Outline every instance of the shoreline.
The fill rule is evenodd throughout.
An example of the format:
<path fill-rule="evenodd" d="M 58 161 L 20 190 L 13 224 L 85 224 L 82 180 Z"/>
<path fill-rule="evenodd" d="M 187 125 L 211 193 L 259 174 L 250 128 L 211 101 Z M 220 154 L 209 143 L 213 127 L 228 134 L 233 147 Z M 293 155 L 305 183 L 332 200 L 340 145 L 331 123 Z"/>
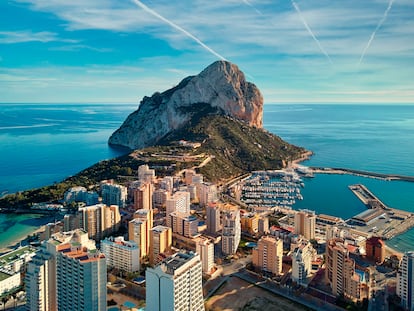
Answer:
<path fill-rule="evenodd" d="M 50 215 L 44 215 L 44 217 L 36 217 L 30 218 L 30 216 L 22 220 L 18 218 L 18 222 L 25 222 L 25 226 L 19 227 L 22 225 L 16 224 L 12 225 L 12 227 L 19 226 L 7 234 L 11 238 L 8 242 L 7 236 L 1 243 L 0 249 L 0 253 L 8 252 L 17 248 L 21 245 L 24 246 L 29 244 L 27 241 L 27 237 L 34 234 L 40 233 L 45 231 L 45 227 L 48 223 L 53 222 L 54 218 Z M 21 214 L 17 215 L 21 217 Z M 39 216 L 36 213 L 35 216 Z"/>
<path fill-rule="evenodd" d="M 25 241 L 26 241 L 27 235 L 31 235 L 44 232 L 45 230 L 46 225 L 41 225 L 40 227 L 30 233 L 31 234 L 26 234 L 25 237 L 21 238 L 17 238 L 12 241 L 6 246 L 0 248 L 0 254 L 3 254 L 14 250 L 20 247 L 21 246 L 19 245 L 24 246 L 28 245 L 28 243 L 22 244 L 21 243 Z"/>
<path fill-rule="evenodd" d="M 396 255 L 400 260 L 404 254 L 405 253 L 401 252 L 390 246 L 385 243 L 385 246 L 386 258 L 387 256 Z"/>
<path fill-rule="evenodd" d="M 299 164 L 300 163 L 309 160 L 312 155 L 313 157 L 314 153 L 311 151 L 308 150 L 302 154 L 299 158 L 292 161 L 288 165 L 288 167 L 296 168 Z"/>

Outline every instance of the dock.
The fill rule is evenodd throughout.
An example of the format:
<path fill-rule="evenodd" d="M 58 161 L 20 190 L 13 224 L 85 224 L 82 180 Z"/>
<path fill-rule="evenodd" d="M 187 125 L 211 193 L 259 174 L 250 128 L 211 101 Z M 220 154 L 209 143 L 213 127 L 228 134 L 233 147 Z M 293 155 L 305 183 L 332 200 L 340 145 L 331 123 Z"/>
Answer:
<path fill-rule="evenodd" d="M 367 207 L 369 209 L 345 221 L 357 231 L 363 235 L 367 236 L 371 235 L 378 236 L 385 240 L 389 239 L 406 231 L 414 227 L 414 214 L 410 212 L 405 211 L 389 207 L 377 197 L 365 186 L 361 184 L 354 185 L 350 185 L 349 188 Z"/>
<path fill-rule="evenodd" d="M 410 176 L 395 174 L 391 174 L 379 173 L 367 171 L 359 170 L 344 168 L 340 168 L 318 167 L 309 167 L 310 171 L 315 174 L 346 174 L 359 176 L 363 177 L 374 178 L 390 181 L 401 181 L 414 182 L 414 176 Z"/>
<path fill-rule="evenodd" d="M 353 185 L 350 185 L 349 188 L 369 209 L 380 208 L 386 210 L 390 208 L 387 206 L 377 197 L 370 191 L 369 191 L 367 187 L 361 184 L 357 184 Z"/>

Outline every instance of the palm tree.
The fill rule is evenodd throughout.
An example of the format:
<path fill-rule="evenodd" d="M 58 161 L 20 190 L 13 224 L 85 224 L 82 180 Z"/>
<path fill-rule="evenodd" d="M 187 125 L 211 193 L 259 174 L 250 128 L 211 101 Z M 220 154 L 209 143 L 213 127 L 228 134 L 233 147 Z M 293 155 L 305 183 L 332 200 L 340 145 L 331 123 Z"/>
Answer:
<path fill-rule="evenodd" d="M 9 296 L 3 296 L 1 299 L 1 300 L 3 304 L 3 310 L 5 310 L 6 304 L 8 302 L 9 298 Z"/>
<path fill-rule="evenodd" d="M 11 295 L 13 298 L 14 308 L 16 308 L 17 304 L 17 300 L 16 302 L 17 296 L 17 292 L 15 292 Z"/>

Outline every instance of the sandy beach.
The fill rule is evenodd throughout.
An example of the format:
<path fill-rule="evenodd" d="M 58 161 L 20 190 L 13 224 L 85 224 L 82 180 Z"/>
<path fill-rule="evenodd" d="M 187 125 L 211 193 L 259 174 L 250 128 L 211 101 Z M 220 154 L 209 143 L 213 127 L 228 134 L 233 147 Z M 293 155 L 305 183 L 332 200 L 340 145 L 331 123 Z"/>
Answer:
<path fill-rule="evenodd" d="M 1 248 L 0 249 L 0 254 L 3 254 L 11 251 L 19 247 L 22 241 L 23 242 L 25 241 L 28 234 L 23 235 L 25 236 L 19 237 L 18 237 L 6 246 Z M 41 226 L 37 229 L 33 230 L 30 234 L 30 235 L 43 232 L 45 231 L 45 225 L 44 225 L 42 226 Z M 22 243 L 23 246 L 24 243 Z"/>
<path fill-rule="evenodd" d="M 403 253 L 398 251 L 395 249 L 387 245 L 386 246 L 386 257 L 388 257 L 392 255 L 396 255 L 399 259 L 401 259 L 403 255 Z"/>

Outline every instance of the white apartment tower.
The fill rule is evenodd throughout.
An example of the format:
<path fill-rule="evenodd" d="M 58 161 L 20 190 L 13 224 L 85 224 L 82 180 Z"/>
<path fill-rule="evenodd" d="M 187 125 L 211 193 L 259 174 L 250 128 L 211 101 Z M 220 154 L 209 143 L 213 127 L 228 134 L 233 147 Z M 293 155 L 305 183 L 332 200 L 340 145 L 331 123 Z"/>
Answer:
<path fill-rule="evenodd" d="M 74 231 L 54 234 L 51 239 L 43 243 L 40 250 L 28 264 L 25 282 L 26 286 L 27 310 L 55 311 L 60 310 L 106 310 L 106 259 L 103 254 L 96 250 L 94 241 L 88 239 L 88 234 L 84 231 L 78 229 Z"/>
<path fill-rule="evenodd" d="M 312 266 L 312 262 L 316 254 L 316 252 L 313 248 L 310 242 L 307 241 L 302 243 L 297 247 L 294 250 L 292 254 L 292 279 L 297 282 L 301 282 L 310 276 Z"/>
<path fill-rule="evenodd" d="M 155 178 L 155 171 L 154 169 L 150 169 L 148 165 L 142 165 L 138 167 L 138 177 L 139 181 L 143 182 L 147 182 L 152 183 Z"/>
<path fill-rule="evenodd" d="M 202 289 L 202 268 L 199 255 L 192 253 L 179 253 L 167 258 L 154 268 L 147 268 L 146 273 L 146 311 L 168 311 L 172 310 L 179 311 L 205 311 Z"/>
<path fill-rule="evenodd" d="M 397 276 L 397 294 L 401 299 L 401 303 L 404 309 L 411 311 L 414 311 L 414 254 L 413 250 L 408 252 L 404 253 L 400 263 L 400 267 Z"/>
<path fill-rule="evenodd" d="M 80 243 L 80 239 L 74 234 L 71 241 L 57 246 L 57 267 L 56 271 L 57 287 L 57 302 L 58 310 L 77 311 L 100 311 L 106 310 L 106 297 L 107 269 L 105 256 L 96 249 L 91 249 L 84 246 Z"/>
<path fill-rule="evenodd" d="M 167 226 L 171 227 L 171 223 L 169 215 L 174 212 L 178 212 L 182 214 L 186 215 L 190 214 L 190 193 L 185 191 L 176 191 L 178 192 L 174 193 L 172 197 L 166 201 L 166 216 Z"/>
<path fill-rule="evenodd" d="M 241 229 L 240 216 L 240 212 L 236 206 L 235 208 L 224 211 L 223 216 L 222 242 L 222 250 L 224 254 L 228 255 L 236 253 L 241 237 Z"/>
<path fill-rule="evenodd" d="M 207 274 L 211 272 L 213 267 L 214 267 L 214 243 L 210 240 L 206 238 L 199 238 L 201 239 L 197 241 L 196 247 L 196 251 L 200 256 L 202 264 L 202 271 Z"/>
<path fill-rule="evenodd" d="M 203 182 L 199 185 L 197 195 L 198 193 L 199 202 L 201 206 L 206 206 L 210 202 L 216 202 L 218 199 L 217 192 L 217 188 L 215 184 Z"/>
<path fill-rule="evenodd" d="M 122 271 L 129 273 L 140 271 L 139 250 L 138 245 L 133 241 L 125 241 L 123 237 L 121 236 L 113 238 L 114 237 L 107 238 L 101 242 L 101 249 L 105 256 L 107 260 L 107 266 L 110 268 L 115 268 Z"/>
<path fill-rule="evenodd" d="M 28 264 L 25 277 L 26 305 L 26 310 L 34 310 L 43 311 L 56 310 L 56 287 L 51 287 L 49 283 L 51 276 L 51 267 L 52 263 L 51 256 L 43 245 L 41 249 L 36 254 Z"/>

